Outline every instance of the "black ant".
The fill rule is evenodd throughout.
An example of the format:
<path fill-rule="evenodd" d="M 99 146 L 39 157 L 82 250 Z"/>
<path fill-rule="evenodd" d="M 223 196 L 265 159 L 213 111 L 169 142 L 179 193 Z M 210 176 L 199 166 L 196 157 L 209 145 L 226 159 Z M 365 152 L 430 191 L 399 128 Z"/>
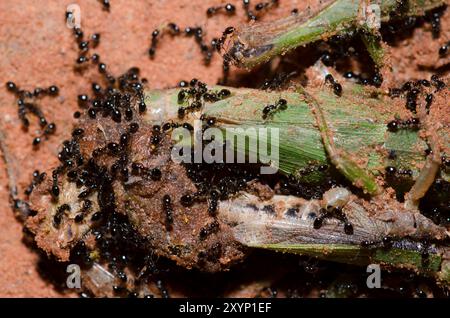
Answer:
<path fill-rule="evenodd" d="M 367 78 L 369 77 L 362 76 L 351 71 L 350 71 L 343 73 L 343 77 L 347 79 L 352 79 L 356 81 L 358 83 L 362 85 L 372 85 L 378 88 L 380 87 L 383 81 L 383 78 L 381 74 L 377 72 L 372 75 L 372 78 Z"/>
<path fill-rule="evenodd" d="M 341 84 L 338 83 L 331 74 L 327 74 L 325 77 L 325 83 L 329 82 L 333 87 L 333 90 L 334 94 L 340 97 L 342 94 L 342 88 Z"/>
<path fill-rule="evenodd" d="M 366 240 L 361 242 L 360 245 L 361 247 L 366 248 L 376 248 L 380 247 L 380 243 L 383 248 L 388 249 L 392 247 L 394 243 L 394 238 L 389 236 L 384 236 L 381 240 L 381 241 Z"/>
<path fill-rule="evenodd" d="M 371 81 L 373 86 L 377 87 L 377 88 L 381 87 L 382 81 L 383 83 L 383 78 L 381 74 L 380 73 L 376 73 L 372 76 L 372 80 Z"/>
<path fill-rule="evenodd" d="M 229 72 L 230 68 L 231 58 L 228 54 L 225 54 L 223 57 L 222 70 L 222 75 L 223 73 L 222 80 L 221 78 L 218 82 L 218 85 L 226 85 L 228 82 Z"/>
<path fill-rule="evenodd" d="M 278 89 L 285 84 L 288 80 L 290 78 L 296 74 L 296 72 L 289 73 L 280 72 L 282 73 L 277 74 L 271 79 L 266 79 L 261 87 L 262 90 L 274 90 Z"/>
<path fill-rule="evenodd" d="M 406 99 L 406 108 L 412 112 L 414 113 L 416 112 L 417 104 L 417 98 L 420 91 L 416 88 L 413 88 L 407 92 Z"/>
<path fill-rule="evenodd" d="M 399 169 L 398 172 L 398 174 L 405 176 L 412 177 L 413 173 L 411 169 Z"/>
<path fill-rule="evenodd" d="M 110 1 L 108 0 L 99 0 L 101 3 L 104 10 L 109 12 L 110 10 Z"/>
<path fill-rule="evenodd" d="M 330 52 L 326 51 L 322 54 L 321 59 L 322 63 L 326 66 L 332 66 L 334 63 L 334 59 L 335 57 Z"/>
<path fill-rule="evenodd" d="M 150 139 L 151 146 L 152 151 L 155 151 L 157 146 L 160 142 L 162 137 L 161 138 L 161 133 L 160 129 L 156 128 L 160 126 L 154 126 L 152 130 L 152 135 Z"/>
<path fill-rule="evenodd" d="M 210 17 L 217 13 L 223 9 L 224 9 L 226 13 L 230 15 L 234 14 L 236 9 L 234 5 L 230 3 L 225 4 L 227 5 L 221 6 L 217 6 L 208 8 L 206 12 L 208 17 Z"/>
<path fill-rule="evenodd" d="M 426 104 L 425 106 L 426 108 L 428 114 L 431 107 L 433 100 L 433 94 L 427 94 L 425 97 L 425 100 Z"/>
<path fill-rule="evenodd" d="M 392 98 L 395 98 L 400 97 L 401 93 L 402 95 L 402 90 L 399 88 L 389 88 L 388 96 Z"/>
<path fill-rule="evenodd" d="M 159 289 L 162 298 L 170 298 L 168 291 L 164 286 L 161 280 L 158 280 L 156 284 L 158 289 Z"/>
<path fill-rule="evenodd" d="M 314 230 L 315 229 L 320 229 L 323 223 L 323 220 L 326 218 L 334 217 L 344 222 L 344 232 L 348 235 L 352 235 L 353 233 L 353 226 L 348 220 L 345 214 L 343 213 L 342 208 L 338 207 L 334 207 L 325 209 L 324 208 L 320 209 L 319 214 L 315 219 L 313 223 Z"/>
<path fill-rule="evenodd" d="M 41 143 L 43 135 L 44 136 L 46 136 L 54 134 L 56 129 L 56 124 L 52 123 L 50 123 L 46 125 L 43 132 L 42 135 L 34 138 L 32 144 L 33 146 L 37 146 Z"/>
<path fill-rule="evenodd" d="M 445 155 L 444 155 L 441 157 L 442 167 L 445 169 L 449 167 L 450 167 L 450 157 L 448 157 Z"/>
<path fill-rule="evenodd" d="M 446 86 L 444 82 L 442 80 L 441 81 L 437 75 L 432 75 L 431 78 L 431 83 L 436 89 L 436 91 L 440 91 L 442 89 Z"/>
<path fill-rule="evenodd" d="M 95 53 L 89 56 L 89 51 L 90 47 L 94 48 L 98 46 L 100 42 L 101 35 L 99 33 L 95 33 L 91 35 L 90 41 L 84 41 L 84 32 L 79 28 L 74 28 L 73 31 L 75 39 L 78 45 L 79 51 L 79 56 L 76 61 L 76 69 L 79 71 L 83 70 L 86 65 L 87 67 L 87 62 L 91 61 L 93 65 L 97 65 L 99 73 L 103 75 L 110 84 L 114 84 L 116 80 L 114 77 L 107 72 L 107 67 L 105 63 L 101 63 L 99 55 Z M 100 92 L 94 92 L 97 94 Z"/>
<path fill-rule="evenodd" d="M 199 46 L 202 54 L 204 58 L 204 63 L 208 66 L 212 58 L 213 48 L 211 48 L 206 44 L 204 43 L 203 38 L 204 33 L 202 27 L 186 27 L 184 30 L 184 35 L 188 37 L 194 36 L 196 42 Z M 162 36 L 165 31 L 168 30 L 172 36 L 176 36 L 181 34 L 179 26 L 174 23 L 168 23 L 167 26 L 160 29 L 155 29 L 152 33 L 151 46 L 148 52 L 150 57 L 153 58 L 156 52 L 157 41 L 158 37 Z"/>
<path fill-rule="evenodd" d="M 181 204 L 186 207 L 190 207 L 194 203 L 194 199 L 192 195 L 188 194 L 184 194 L 180 199 Z"/>
<path fill-rule="evenodd" d="M 183 89 L 179 91 L 177 97 L 178 104 L 182 104 L 185 100 L 185 99 L 188 95 L 188 90 L 185 90 Z"/>
<path fill-rule="evenodd" d="M 71 207 L 67 204 L 63 204 L 57 208 L 57 212 L 55 214 L 53 218 L 53 226 L 56 228 L 58 228 L 61 223 L 63 215 L 64 215 L 66 211 L 70 211 L 71 209 Z"/>
<path fill-rule="evenodd" d="M 305 176 L 310 174 L 316 171 L 321 171 L 321 172 L 325 171 L 330 168 L 329 167 L 327 164 L 319 164 L 321 165 L 314 164 L 310 164 L 310 165 L 306 167 L 299 170 L 298 173 L 300 175 Z"/>
<path fill-rule="evenodd" d="M 78 119 L 81 117 L 81 112 L 79 112 L 78 110 L 73 113 L 73 118 Z"/>
<path fill-rule="evenodd" d="M 222 36 L 217 40 L 215 42 L 215 47 L 217 51 L 220 51 L 222 49 L 227 37 L 235 32 L 235 28 L 231 26 L 229 26 L 222 32 Z M 224 59 L 225 61 L 225 57 L 224 55 Z"/>
<path fill-rule="evenodd" d="M 165 214 L 165 220 L 166 228 L 168 231 L 172 229 L 173 219 L 173 213 L 171 200 L 170 196 L 166 194 L 163 198 L 163 210 Z"/>
<path fill-rule="evenodd" d="M 172 36 L 179 35 L 180 33 L 180 28 L 175 23 L 171 22 L 170 23 L 169 22 L 165 28 L 164 26 L 161 30 L 157 29 L 153 30 L 152 35 L 151 45 L 149 51 L 148 49 L 148 53 L 152 59 L 155 55 L 156 51 L 156 46 L 158 42 L 158 37 L 162 35 L 164 31 L 169 30 L 169 31 Z"/>
<path fill-rule="evenodd" d="M 189 86 L 189 83 L 187 81 L 183 80 L 181 80 L 178 84 L 177 86 L 181 88 L 185 88 Z"/>
<path fill-rule="evenodd" d="M 256 15 L 251 11 L 250 10 L 250 0 L 243 0 L 243 7 L 247 17 L 250 20 L 256 21 L 257 19 Z"/>
<path fill-rule="evenodd" d="M 212 245 L 211 248 L 208 249 L 204 255 L 208 260 L 213 261 L 217 261 L 219 258 L 222 252 L 222 244 L 218 242 Z M 200 255 L 199 256 L 200 258 Z"/>
<path fill-rule="evenodd" d="M 385 169 L 387 175 L 392 176 L 396 174 L 397 170 L 395 167 L 391 166 L 387 166 Z"/>
<path fill-rule="evenodd" d="M 365 240 L 361 242 L 360 245 L 363 248 L 373 248 L 377 247 L 377 242 L 369 240 Z"/>
<path fill-rule="evenodd" d="M 84 94 L 80 94 L 79 96 L 78 94 L 78 103 L 80 107 L 86 107 L 87 103 L 89 102 L 89 98 L 88 95 Z"/>
<path fill-rule="evenodd" d="M 410 81 L 406 82 L 399 88 L 389 88 L 389 95 L 391 98 L 400 97 L 404 92 L 406 97 L 406 102 L 405 107 L 413 113 L 416 113 L 417 107 L 417 101 L 419 96 L 422 91 L 422 87 L 427 88 L 434 86 L 437 92 L 438 91 L 445 87 L 445 83 L 439 79 L 436 75 L 433 75 L 430 81 L 423 79 L 415 81 Z M 433 93 L 425 93 L 425 100 L 426 104 L 425 106 L 428 113 L 432 103 L 433 99 Z"/>
<path fill-rule="evenodd" d="M 391 132 L 395 132 L 399 130 L 400 129 L 408 129 L 415 130 L 419 129 L 420 121 L 418 118 L 410 118 L 412 119 L 403 120 L 403 121 L 395 119 L 395 120 L 390 121 L 387 125 L 388 130 Z"/>
<path fill-rule="evenodd" d="M 197 27 L 195 28 L 186 28 L 185 30 L 185 34 L 186 36 L 190 36 L 194 35 L 194 37 L 196 42 L 199 46 L 202 54 L 203 54 L 204 58 L 204 63 L 208 66 L 210 62 L 212 57 L 212 53 L 213 48 L 211 49 L 209 48 L 207 44 L 204 43 L 203 38 L 204 33 L 202 28 L 201 27 Z M 191 30 L 190 32 L 188 31 Z"/>
<path fill-rule="evenodd" d="M 275 105 L 270 104 L 270 105 L 265 106 L 262 112 L 263 113 L 262 117 L 265 121 L 267 119 L 269 115 L 273 115 L 277 110 L 283 110 L 287 109 L 287 101 L 284 99 L 279 99 Z"/>
<path fill-rule="evenodd" d="M 101 35 L 99 33 L 95 33 L 91 35 L 91 38 L 93 45 L 94 48 L 98 46 L 100 42 Z"/>
<path fill-rule="evenodd" d="M 35 187 L 41 183 L 42 183 L 46 176 L 46 172 L 40 173 L 39 170 L 35 170 L 33 173 L 33 178 L 31 184 L 27 187 L 25 191 L 24 190 L 25 195 L 29 196 L 32 192 Z"/>
<path fill-rule="evenodd" d="M 448 53 L 449 48 L 450 44 L 450 41 L 448 41 L 448 42 L 440 47 L 438 52 L 440 57 L 441 58 L 445 57 Z"/>
<path fill-rule="evenodd" d="M 54 97 L 59 94 L 59 89 L 56 85 L 52 85 L 47 88 L 35 88 L 33 92 L 28 91 L 19 89 L 17 85 L 13 82 L 9 81 L 6 85 L 7 90 L 14 94 L 17 98 L 18 112 L 18 116 L 22 123 L 22 126 L 27 130 L 29 126 L 29 119 L 27 118 L 27 114 L 30 113 L 38 117 L 39 121 L 40 127 L 44 129 L 43 135 L 49 135 L 54 134 L 57 126 L 53 123 L 48 123 L 42 111 L 39 106 L 35 103 L 33 101 L 44 96 L 49 96 Z M 39 145 L 42 140 L 42 135 L 34 138 L 33 142 L 33 146 Z M 27 100 L 31 100 L 33 102 L 27 102 Z"/>
<path fill-rule="evenodd" d="M 183 89 L 179 91 L 177 96 L 177 100 L 179 104 L 184 104 L 185 102 L 189 102 L 188 106 L 184 105 L 178 108 L 178 118 L 183 119 L 185 115 L 189 112 L 196 111 L 200 110 L 203 106 L 204 102 L 214 102 L 231 96 L 231 91 L 227 89 L 222 89 L 218 92 L 209 91 L 206 84 L 194 78 L 189 83 L 190 88 L 187 88 L 187 82 Z"/>
<path fill-rule="evenodd" d="M 167 122 L 163 124 L 162 127 L 163 132 L 167 132 L 172 129 L 179 127 L 179 124 L 177 123 Z"/>
<path fill-rule="evenodd" d="M 290 194 L 303 197 L 307 199 L 320 199 L 325 191 L 329 190 L 332 186 L 336 186 L 337 184 L 336 180 L 330 178 L 320 185 L 315 186 L 307 185 L 303 183 L 299 180 L 298 176 L 291 175 L 286 178 L 282 178 L 280 182 L 280 187 L 281 193 L 288 195 Z M 328 169 L 328 165 L 324 165 L 319 169 Z"/>
<path fill-rule="evenodd" d="M 393 238 L 389 236 L 384 236 L 382 239 L 382 243 L 384 248 L 391 248 L 393 244 Z"/>
<path fill-rule="evenodd" d="M 255 11 L 260 11 L 268 9 L 275 6 L 278 6 L 279 2 L 279 0 L 271 0 L 267 2 L 261 2 L 255 5 Z"/>
<path fill-rule="evenodd" d="M 228 89 L 222 89 L 218 92 L 217 97 L 218 95 L 219 99 L 223 99 L 228 97 L 232 94 L 231 93 Z"/>
<path fill-rule="evenodd" d="M 349 72 L 344 73 L 343 77 L 349 79 L 358 79 L 359 77 L 358 75 L 351 71 L 347 71 Z"/>
<path fill-rule="evenodd" d="M 228 81 L 230 66 L 232 60 L 231 56 L 227 53 L 226 52 L 223 56 L 223 60 L 222 67 L 223 77 L 218 82 L 219 85 L 225 85 Z M 222 35 L 218 40 L 214 40 L 214 44 L 213 46 L 219 53 L 222 48 L 227 38 L 227 37 L 235 32 L 235 28 L 231 26 L 229 27 L 228 27 L 223 31 Z"/>
<path fill-rule="evenodd" d="M 219 193 L 215 190 L 213 190 L 210 192 L 210 196 L 208 208 L 208 212 L 211 216 L 215 216 L 217 211 L 219 197 Z"/>
<path fill-rule="evenodd" d="M 208 236 L 212 234 L 217 232 L 219 229 L 220 225 L 217 220 L 214 220 L 214 221 L 202 228 L 201 229 L 199 233 L 200 240 L 203 240 Z"/>
<path fill-rule="evenodd" d="M 209 91 L 207 93 L 203 94 L 203 97 L 204 101 L 209 102 L 215 102 L 228 97 L 232 94 L 231 93 L 228 89 L 221 89 L 218 93 Z"/>
<path fill-rule="evenodd" d="M 434 39 L 435 39 L 439 38 L 441 29 L 441 24 L 440 17 L 442 16 L 443 12 L 442 10 L 436 11 L 438 10 L 433 10 L 426 15 L 426 19 L 431 23 L 432 31 L 432 35 Z"/>

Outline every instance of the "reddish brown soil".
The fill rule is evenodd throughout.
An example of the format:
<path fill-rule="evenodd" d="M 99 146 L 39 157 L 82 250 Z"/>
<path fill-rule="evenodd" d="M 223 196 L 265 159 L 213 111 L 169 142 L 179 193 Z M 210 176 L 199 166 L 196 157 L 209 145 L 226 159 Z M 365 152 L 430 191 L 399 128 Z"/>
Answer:
<path fill-rule="evenodd" d="M 58 147 L 62 139 L 68 137 L 74 120 L 72 114 L 78 107 L 75 102 L 78 94 L 90 92 L 89 82 L 100 79 L 95 72 L 88 71 L 82 75 L 72 71 L 77 52 L 71 31 L 65 26 L 64 15 L 66 6 L 74 1 L 64 0 L 54 1 L 46 0 L 36 1 L 18 0 L 14 1 L 0 1 L 0 102 L 2 109 L 0 128 L 6 136 L 6 147 L 14 159 L 12 167 L 17 177 L 20 195 L 29 182 L 34 169 L 44 170 L 55 164 Z M 207 39 L 218 36 L 225 27 L 245 22 L 240 1 L 231 1 L 237 5 L 237 16 L 230 17 L 220 14 L 210 19 L 206 18 L 205 10 L 210 6 L 226 2 L 220 0 L 138 1 L 112 0 L 110 13 L 103 10 L 99 1 L 79 0 L 83 30 L 88 34 L 99 32 L 102 37 L 98 52 L 112 73 L 117 75 L 132 66 L 138 66 L 153 88 L 162 88 L 176 85 L 179 80 L 196 77 L 210 84 L 215 84 L 221 75 L 221 60 L 216 54 L 209 68 L 203 65 L 198 47 L 193 39 L 181 37 L 173 40 L 167 35 L 159 42 L 155 60 L 150 60 L 147 54 L 151 31 L 162 23 L 173 21 L 182 27 L 199 25 L 207 29 Z M 14 218 L 8 199 L 9 191 L 4 162 L 0 160 L 0 297 L 53 297 L 62 296 L 50 283 L 41 277 L 37 270 L 37 254 L 22 243 L 22 225 Z M 38 85 L 44 87 L 55 84 L 60 88 L 59 98 L 44 98 L 41 104 L 48 119 L 57 123 L 57 133 L 42 143 L 38 151 L 32 149 L 31 142 L 37 133 L 38 126 L 33 117 L 29 132 L 24 132 L 18 119 L 14 96 L 6 91 L 4 83 L 10 79 L 25 89 L 32 89 Z M 443 33 L 440 40 L 432 41 L 430 33 L 419 29 L 413 38 L 401 42 L 392 57 L 392 64 L 396 66 L 396 79 L 401 80 L 412 77 L 429 77 L 429 70 L 419 70 L 414 65 L 420 64 L 435 65 L 438 47 L 450 36 L 450 10 L 446 11 L 442 25 Z M 310 1 L 286 0 L 266 18 L 271 19 L 289 14 L 290 10 L 296 7 L 302 10 Z"/>

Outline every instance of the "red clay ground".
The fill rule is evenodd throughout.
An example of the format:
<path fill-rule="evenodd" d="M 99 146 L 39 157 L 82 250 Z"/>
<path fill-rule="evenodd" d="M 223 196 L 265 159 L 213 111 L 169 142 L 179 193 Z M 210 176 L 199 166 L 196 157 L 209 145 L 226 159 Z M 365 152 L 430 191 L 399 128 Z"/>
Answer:
<path fill-rule="evenodd" d="M 29 182 L 34 169 L 43 170 L 55 164 L 59 143 L 70 134 L 73 119 L 72 113 L 79 108 L 75 102 L 78 94 L 90 92 L 89 83 L 99 79 L 97 73 L 89 71 L 82 75 L 72 72 L 77 51 L 71 30 L 65 26 L 65 8 L 74 1 L 57 0 L 41 0 L 32 2 L 27 0 L 8 1 L 0 0 L 0 105 L 1 109 L 0 128 L 5 134 L 7 148 L 14 159 L 13 166 L 17 175 L 20 195 Z M 78 0 L 81 10 L 82 27 L 86 34 L 101 32 L 101 43 L 97 51 L 114 75 L 120 74 L 132 66 L 138 66 L 152 88 L 162 88 L 176 85 L 179 80 L 196 77 L 209 84 L 215 84 L 221 75 L 221 60 L 216 54 L 209 68 L 203 65 L 198 47 L 192 39 L 182 37 L 175 39 L 165 36 L 159 43 L 155 59 L 151 61 L 147 54 L 152 30 L 165 22 L 174 22 L 183 28 L 187 26 L 202 26 L 207 32 L 207 40 L 219 36 L 224 28 L 231 25 L 238 25 L 246 21 L 240 1 L 230 1 L 238 7 L 236 16 L 230 17 L 220 14 L 208 20 L 205 13 L 208 7 L 226 2 L 219 0 L 182 0 L 138 1 L 112 0 L 110 13 L 103 10 L 100 1 Z M 55 297 L 62 296 L 54 287 L 40 276 L 37 270 L 37 254 L 22 243 L 22 225 L 14 218 L 8 199 L 8 185 L 4 162 L 0 162 L 0 297 Z M 44 141 L 38 151 L 32 149 L 31 142 L 36 135 L 38 127 L 34 118 L 28 133 L 24 132 L 18 119 L 14 96 L 6 91 L 4 83 L 10 79 L 25 89 L 32 89 L 37 86 L 46 87 L 55 83 L 60 89 L 59 97 L 42 99 L 41 105 L 48 119 L 57 123 L 57 134 Z M 429 77 L 429 71 L 410 66 L 424 63 L 434 65 L 437 58 L 437 50 L 449 36 L 449 10 L 447 10 L 442 26 L 443 34 L 439 40 L 433 42 L 429 31 L 417 30 L 413 38 L 400 43 L 393 56 L 392 63 L 398 67 L 396 77 L 400 81 L 410 77 Z M 270 19 L 287 15 L 294 8 L 304 9 L 309 1 L 296 0 L 285 0 L 265 18 Z"/>

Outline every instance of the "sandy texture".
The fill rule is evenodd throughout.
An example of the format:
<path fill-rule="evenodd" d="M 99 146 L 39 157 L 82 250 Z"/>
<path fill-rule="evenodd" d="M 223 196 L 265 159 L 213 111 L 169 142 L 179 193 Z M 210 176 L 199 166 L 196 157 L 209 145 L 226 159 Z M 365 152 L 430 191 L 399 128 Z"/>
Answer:
<path fill-rule="evenodd" d="M 0 105 L 2 112 L 0 128 L 5 133 L 7 149 L 15 160 L 11 166 L 17 177 L 20 195 L 31 178 L 32 172 L 36 169 L 43 171 L 54 165 L 60 141 L 69 136 L 74 119 L 72 115 L 78 108 L 76 100 L 78 94 L 90 92 L 90 82 L 99 80 L 99 75 L 91 70 L 83 74 L 75 73 L 73 67 L 77 54 L 77 49 L 70 29 L 66 27 L 64 18 L 65 8 L 74 1 L 39 0 L 35 1 L 22 0 L 12 1 L 0 0 Z M 206 40 L 220 36 L 222 30 L 229 25 L 236 25 L 246 21 L 240 1 L 230 1 L 237 5 L 237 13 L 233 18 L 220 14 L 207 20 L 205 12 L 208 7 L 226 1 L 214 0 L 177 0 L 143 1 L 112 0 L 110 13 L 103 10 L 99 1 L 80 0 L 82 27 L 87 35 L 97 32 L 101 33 L 101 42 L 97 51 L 113 74 L 118 75 L 134 65 L 141 68 L 142 76 L 148 79 L 150 87 L 159 88 L 174 86 L 180 80 L 196 77 L 209 84 L 215 84 L 221 75 L 221 61 L 216 54 L 209 68 L 203 65 L 199 48 L 191 38 L 180 37 L 172 40 L 168 34 L 159 42 L 155 60 L 150 60 L 147 54 L 152 30 L 165 22 L 175 22 L 182 28 L 189 26 L 203 26 L 207 31 Z M 48 281 L 42 278 L 37 270 L 37 254 L 22 243 L 22 225 L 15 220 L 8 201 L 7 180 L 3 161 L 0 161 L 0 296 L 13 297 L 50 297 L 61 296 Z M 57 98 L 44 98 L 40 103 L 47 118 L 57 124 L 57 133 L 41 144 L 38 151 L 32 149 L 31 143 L 39 128 L 36 119 L 31 117 L 31 125 L 28 132 L 24 132 L 18 119 L 14 96 L 6 91 L 4 84 L 9 79 L 25 89 L 32 89 L 37 86 L 46 87 L 53 84 L 59 85 L 60 93 Z M 449 9 L 442 19 L 444 32 L 440 40 L 432 41 L 430 33 L 421 30 L 412 38 L 399 43 L 398 51 L 391 58 L 399 79 L 429 75 L 428 67 L 417 73 L 411 66 L 416 63 L 412 48 L 421 47 L 426 42 L 426 50 L 421 48 L 420 64 L 431 63 L 437 59 L 437 49 L 449 36 Z M 272 19 L 289 14 L 290 10 L 305 7 L 309 1 L 290 1 L 286 0 L 266 18 Z M 412 72 L 404 72 L 407 66 Z"/>

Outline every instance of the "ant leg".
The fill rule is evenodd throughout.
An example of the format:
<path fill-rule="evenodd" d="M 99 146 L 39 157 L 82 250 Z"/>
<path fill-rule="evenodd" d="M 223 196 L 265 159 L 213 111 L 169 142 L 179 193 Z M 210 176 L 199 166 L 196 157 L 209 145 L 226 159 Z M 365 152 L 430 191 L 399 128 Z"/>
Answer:
<path fill-rule="evenodd" d="M 363 189 L 363 191 L 372 195 L 376 195 L 380 193 L 380 189 L 376 182 L 375 178 L 371 174 L 361 167 L 342 149 L 337 148 L 334 143 L 331 131 L 328 127 L 326 120 L 320 105 L 315 98 L 308 93 L 301 87 L 296 91 L 305 97 L 307 102 L 312 109 L 312 112 L 316 119 L 317 125 L 319 129 L 324 147 L 331 161 L 342 174 L 356 186 Z"/>

